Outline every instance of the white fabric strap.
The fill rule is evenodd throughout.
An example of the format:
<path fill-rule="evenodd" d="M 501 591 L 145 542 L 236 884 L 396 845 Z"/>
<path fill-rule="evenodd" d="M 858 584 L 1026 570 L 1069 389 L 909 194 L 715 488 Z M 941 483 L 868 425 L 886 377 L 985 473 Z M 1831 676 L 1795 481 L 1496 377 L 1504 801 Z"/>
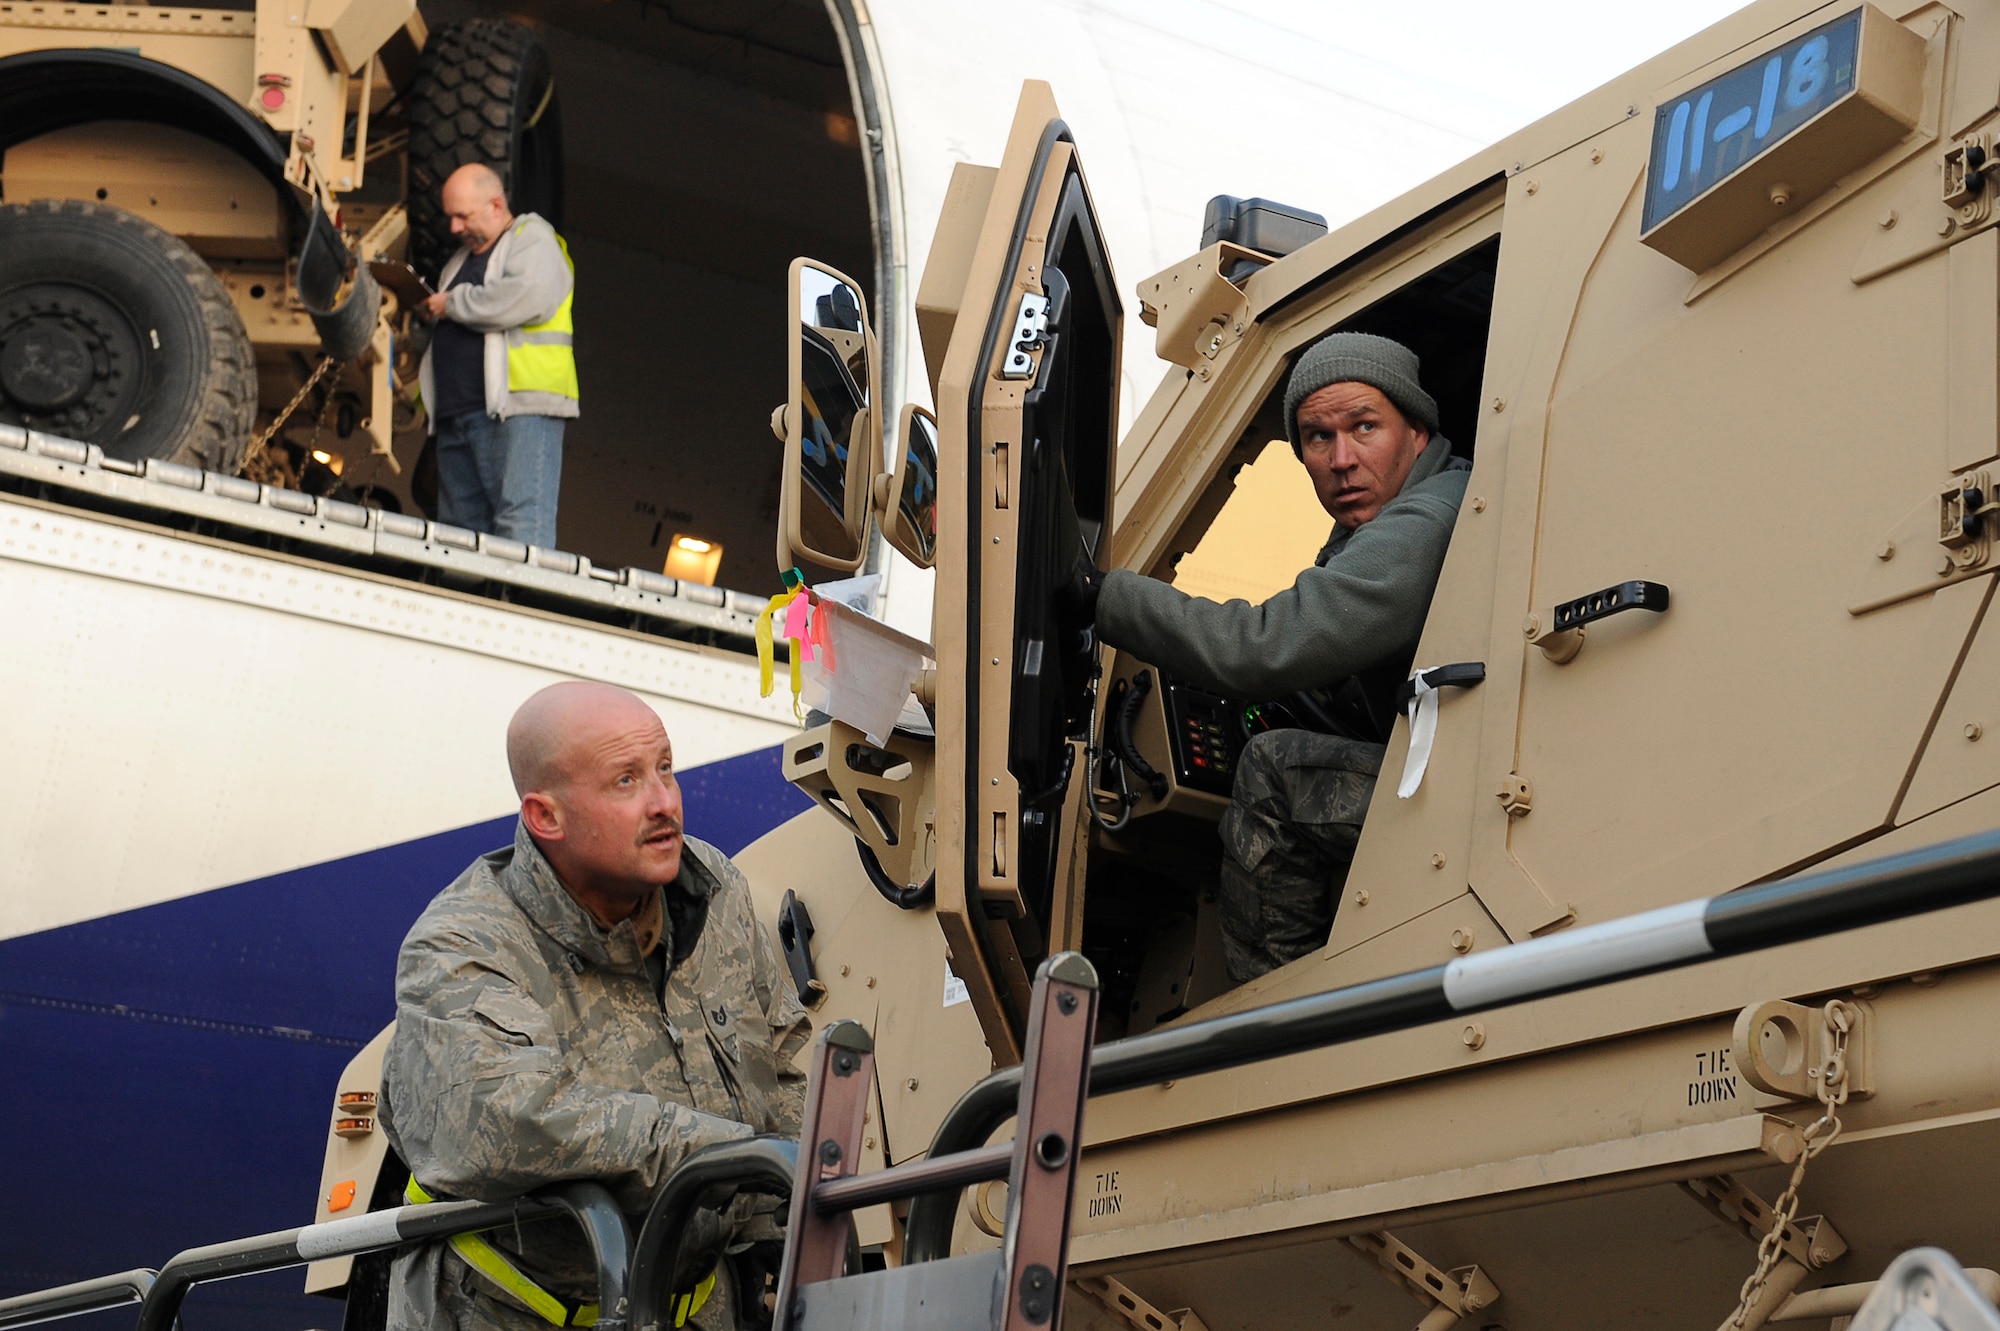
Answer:
<path fill-rule="evenodd" d="M 1408 799 L 1416 793 L 1426 772 L 1435 740 L 1439 706 L 1438 690 L 1425 680 L 1425 668 L 1419 668 L 1410 675 L 1415 693 L 1408 704 L 1410 739 L 1404 770 L 1398 790 L 1399 798 Z"/>

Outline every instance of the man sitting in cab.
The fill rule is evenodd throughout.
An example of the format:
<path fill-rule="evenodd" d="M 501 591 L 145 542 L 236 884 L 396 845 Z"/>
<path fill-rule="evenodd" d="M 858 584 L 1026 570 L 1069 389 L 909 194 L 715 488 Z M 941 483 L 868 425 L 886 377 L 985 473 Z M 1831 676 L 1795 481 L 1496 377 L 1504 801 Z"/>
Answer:
<path fill-rule="evenodd" d="M 600 1180 L 629 1212 L 643 1212 L 668 1173 L 694 1148 L 759 1132 L 798 1133 L 805 1077 L 793 1064 L 811 1028 L 770 935 L 754 915 L 747 881 L 719 849 L 682 834 L 682 803 L 669 738 L 657 714 L 637 696 L 606 684 L 567 681 L 537 692 L 512 717 L 506 754 L 521 804 L 513 845 L 479 858 L 432 902 L 404 940 L 397 968 L 397 1023 L 384 1060 L 384 1120 L 392 1145 L 413 1170 L 408 1200 L 506 1200 L 563 1179 Z M 395 1259 L 386 1322 L 391 1331 L 526 1331 L 595 1321 L 596 1270 L 580 1228 L 564 1216 L 418 1246 Z M 725 1261 L 676 1307 L 695 1327 L 723 1331 L 762 1289 L 737 1290 Z M 728 1234 L 700 1236 L 717 1249 Z"/>
<path fill-rule="evenodd" d="M 1290 374 L 1283 401 L 1287 436 L 1335 525 L 1328 542 L 1290 588 L 1261 603 L 1206 601 L 1125 569 L 1090 578 L 1100 639 L 1195 684 L 1238 699 L 1275 700 L 1302 693 L 1333 733 L 1284 728 L 1255 734 L 1238 762 L 1231 806 L 1222 819 L 1221 921 L 1228 969 L 1242 983 L 1324 946 L 1396 713 L 1395 694 L 1409 673 L 1471 468 L 1439 433 L 1436 401 L 1420 386 L 1418 356 L 1389 338 L 1352 332 L 1332 334 L 1306 350 Z"/>

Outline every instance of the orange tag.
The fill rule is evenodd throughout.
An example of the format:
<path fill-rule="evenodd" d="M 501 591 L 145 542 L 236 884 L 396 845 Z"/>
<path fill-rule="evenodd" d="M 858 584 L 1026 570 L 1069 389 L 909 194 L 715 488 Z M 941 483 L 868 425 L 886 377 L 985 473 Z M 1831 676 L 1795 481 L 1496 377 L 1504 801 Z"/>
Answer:
<path fill-rule="evenodd" d="M 349 1180 L 336 1184 L 328 1196 L 328 1212 L 340 1212 L 348 1208 L 354 1201 L 356 1194 L 356 1181 Z"/>

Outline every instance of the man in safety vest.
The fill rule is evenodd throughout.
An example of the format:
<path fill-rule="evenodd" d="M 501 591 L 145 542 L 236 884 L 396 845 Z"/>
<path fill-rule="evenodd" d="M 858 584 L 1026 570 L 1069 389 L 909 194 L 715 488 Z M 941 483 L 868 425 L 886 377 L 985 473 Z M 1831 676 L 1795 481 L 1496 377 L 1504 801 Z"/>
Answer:
<path fill-rule="evenodd" d="M 747 880 L 719 849 L 682 834 L 682 803 L 669 738 L 657 714 L 642 699 L 606 683 L 564 682 L 530 696 L 507 728 L 507 760 L 522 803 L 512 845 L 480 857 L 430 904 L 402 945 L 397 968 L 397 1025 L 384 1057 L 382 1121 L 395 1151 L 413 1170 L 406 1200 L 506 1200 L 563 1180 L 596 1179 L 639 1218 L 663 1181 L 694 1148 L 759 1132 L 797 1135 L 806 1086 L 794 1061 L 811 1028 L 771 934 L 755 917 Z M 396 1258 L 386 1320 L 390 1331 L 518 1331 L 596 1323 L 597 1272 L 581 1228 L 560 1216 L 420 1245 Z M 756 1320 L 768 1255 L 762 1246 L 716 1266 L 675 1301 L 676 1322 L 716 1331 Z M 768 1219 L 743 1210 L 693 1238 L 705 1256 L 774 1234 Z"/>
<path fill-rule="evenodd" d="M 420 390 L 436 445 L 440 522 L 554 549 L 564 421 L 579 414 L 578 380 L 573 344 L 574 269 L 565 243 L 548 222 L 535 214 L 512 215 L 499 174 L 482 163 L 461 166 L 445 181 L 440 196 L 453 233 L 466 241 L 441 270 L 439 289 L 421 307 L 437 328 L 419 369 Z"/>

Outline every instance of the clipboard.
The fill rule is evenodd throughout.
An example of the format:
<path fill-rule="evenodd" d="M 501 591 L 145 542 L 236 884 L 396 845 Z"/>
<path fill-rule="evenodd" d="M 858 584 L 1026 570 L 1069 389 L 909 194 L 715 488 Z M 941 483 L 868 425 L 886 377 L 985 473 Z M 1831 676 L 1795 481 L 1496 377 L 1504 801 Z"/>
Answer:
<path fill-rule="evenodd" d="M 382 287 L 395 293 L 400 303 L 406 308 L 414 307 L 434 293 L 429 283 L 412 267 L 406 262 L 388 259 L 375 259 L 368 264 L 371 273 Z"/>

